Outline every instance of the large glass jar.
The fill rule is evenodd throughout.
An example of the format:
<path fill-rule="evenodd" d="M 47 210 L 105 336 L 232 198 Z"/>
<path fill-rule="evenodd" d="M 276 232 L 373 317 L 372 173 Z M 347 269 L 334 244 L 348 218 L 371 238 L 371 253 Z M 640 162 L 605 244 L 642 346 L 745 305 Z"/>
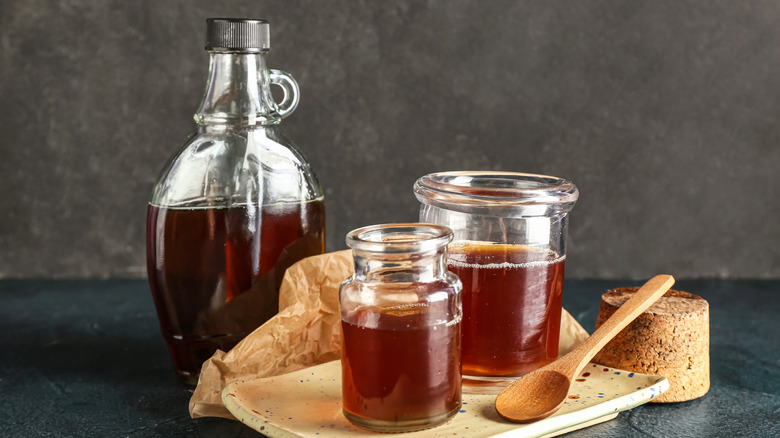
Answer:
<path fill-rule="evenodd" d="M 455 240 L 449 245 L 448 268 L 463 281 L 463 330 L 462 359 L 465 390 L 472 392 L 487 392 L 501 387 L 517 377 L 545 365 L 557 357 L 560 326 L 568 214 L 578 198 L 578 190 L 570 181 L 550 176 L 505 172 L 444 172 L 424 176 L 415 183 L 414 191 L 421 204 L 420 221 L 447 226 L 453 230 Z"/>
<path fill-rule="evenodd" d="M 422 224 L 387 224 L 356 229 L 347 235 L 347 244 L 352 248 L 354 259 L 354 275 L 343 283 L 340 290 L 342 329 L 343 410 L 347 419 L 357 426 L 376 431 L 397 432 L 428 428 L 444 422 L 457 413 L 461 405 L 460 333 L 461 321 L 461 284 L 457 277 L 447 270 L 446 261 L 447 244 L 452 238 L 452 232 L 446 227 Z"/>
<path fill-rule="evenodd" d="M 195 119 L 198 129 L 165 166 L 154 188 L 148 209 L 147 232 L 147 256 L 149 280 L 161 327 L 177 374 L 185 383 L 196 384 L 202 363 L 218 349 L 227 351 L 245 336 L 278 312 L 278 290 L 285 270 L 297 260 L 324 252 L 325 220 L 322 190 L 309 164 L 297 148 L 280 133 L 279 122 L 296 108 L 299 94 L 298 85 L 288 73 L 266 68 L 265 56 L 269 49 L 269 24 L 263 20 L 209 19 L 207 23 L 207 49 L 210 59 L 209 78 L 204 97 Z M 284 99 L 277 104 L 271 96 L 271 84 L 283 87 Z"/>

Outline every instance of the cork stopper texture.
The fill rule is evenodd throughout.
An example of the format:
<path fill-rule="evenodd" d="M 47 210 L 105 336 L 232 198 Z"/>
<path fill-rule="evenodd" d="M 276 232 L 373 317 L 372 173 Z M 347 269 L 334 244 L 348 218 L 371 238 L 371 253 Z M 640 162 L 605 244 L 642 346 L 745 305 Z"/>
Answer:
<path fill-rule="evenodd" d="M 656 403 L 679 402 L 695 399 L 706 394 L 710 387 L 709 334 L 709 303 L 700 297 L 683 291 L 670 290 L 623 330 L 594 357 L 593 362 L 630 371 L 664 376 L 669 380 L 670 389 L 651 401 Z M 639 289 L 637 287 L 612 289 L 603 294 L 596 325 L 596 329 Z"/>

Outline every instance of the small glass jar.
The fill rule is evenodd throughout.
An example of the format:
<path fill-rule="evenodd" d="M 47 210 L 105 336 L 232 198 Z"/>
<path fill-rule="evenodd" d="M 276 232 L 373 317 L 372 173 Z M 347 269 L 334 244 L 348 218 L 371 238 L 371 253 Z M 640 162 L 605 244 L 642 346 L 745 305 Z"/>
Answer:
<path fill-rule="evenodd" d="M 447 226 L 453 230 L 455 240 L 449 246 L 448 266 L 450 271 L 458 275 L 463 283 L 463 300 L 462 355 L 464 392 L 494 392 L 514 379 L 547 364 L 557 358 L 560 326 L 568 214 L 578 198 L 578 190 L 572 182 L 555 177 L 511 172 L 444 172 L 424 176 L 415 183 L 414 191 L 421 204 L 420 221 Z"/>
<path fill-rule="evenodd" d="M 446 269 L 447 244 L 453 239 L 452 231 L 442 226 L 423 224 L 387 224 L 360 228 L 347 234 L 347 243 L 352 249 L 354 260 L 354 274 L 340 286 L 340 307 L 342 323 L 343 412 L 346 418 L 355 425 L 369 430 L 385 432 L 402 432 L 429 428 L 445 422 L 459 411 L 461 404 L 461 284 L 458 278 Z"/>

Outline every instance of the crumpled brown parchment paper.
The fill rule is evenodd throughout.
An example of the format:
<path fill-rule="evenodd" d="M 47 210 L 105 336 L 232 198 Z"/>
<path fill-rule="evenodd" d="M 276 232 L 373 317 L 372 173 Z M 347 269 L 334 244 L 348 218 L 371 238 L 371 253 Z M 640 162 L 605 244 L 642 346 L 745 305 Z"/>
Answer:
<path fill-rule="evenodd" d="M 352 275 L 353 263 L 350 249 L 307 258 L 291 266 L 285 273 L 280 290 L 279 313 L 254 331 L 227 353 L 218 351 L 203 365 L 198 384 L 188 405 L 191 417 L 219 417 L 235 419 L 221 402 L 221 393 L 226 386 L 234 381 L 249 380 L 283 374 L 340 358 L 340 334 L 339 287 L 342 281 Z M 562 313 L 559 354 L 564 354 L 580 344 L 589 335 L 565 309 Z"/>

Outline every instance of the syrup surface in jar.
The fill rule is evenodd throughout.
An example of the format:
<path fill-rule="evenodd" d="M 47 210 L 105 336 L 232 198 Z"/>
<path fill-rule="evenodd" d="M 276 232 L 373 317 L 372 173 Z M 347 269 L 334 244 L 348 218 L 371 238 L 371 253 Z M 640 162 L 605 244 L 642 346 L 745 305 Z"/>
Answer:
<path fill-rule="evenodd" d="M 348 321 L 342 321 L 343 344 L 342 361 L 344 410 L 350 414 L 371 420 L 394 422 L 416 422 L 438 417 L 444 418 L 461 406 L 460 341 L 460 322 L 431 323 L 431 315 L 404 308 L 396 311 L 379 313 L 368 310 L 358 310 L 351 315 Z"/>
<path fill-rule="evenodd" d="M 320 200 L 301 204 L 276 204 L 254 209 L 244 207 L 222 208 L 166 208 L 149 205 L 147 221 L 147 255 L 149 280 L 162 331 L 177 373 L 186 383 L 195 383 L 202 364 L 218 349 L 227 351 L 245 336 L 278 312 L 278 290 L 285 270 L 299 259 L 324 252 L 324 203 Z"/>
<path fill-rule="evenodd" d="M 547 364 L 557 358 L 561 313 L 561 306 L 565 256 L 557 256 L 551 251 L 538 249 L 523 245 L 496 244 L 472 242 L 457 242 L 449 245 L 448 269 L 459 277 L 463 285 L 462 359 L 464 376 L 520 376 Z"/>

